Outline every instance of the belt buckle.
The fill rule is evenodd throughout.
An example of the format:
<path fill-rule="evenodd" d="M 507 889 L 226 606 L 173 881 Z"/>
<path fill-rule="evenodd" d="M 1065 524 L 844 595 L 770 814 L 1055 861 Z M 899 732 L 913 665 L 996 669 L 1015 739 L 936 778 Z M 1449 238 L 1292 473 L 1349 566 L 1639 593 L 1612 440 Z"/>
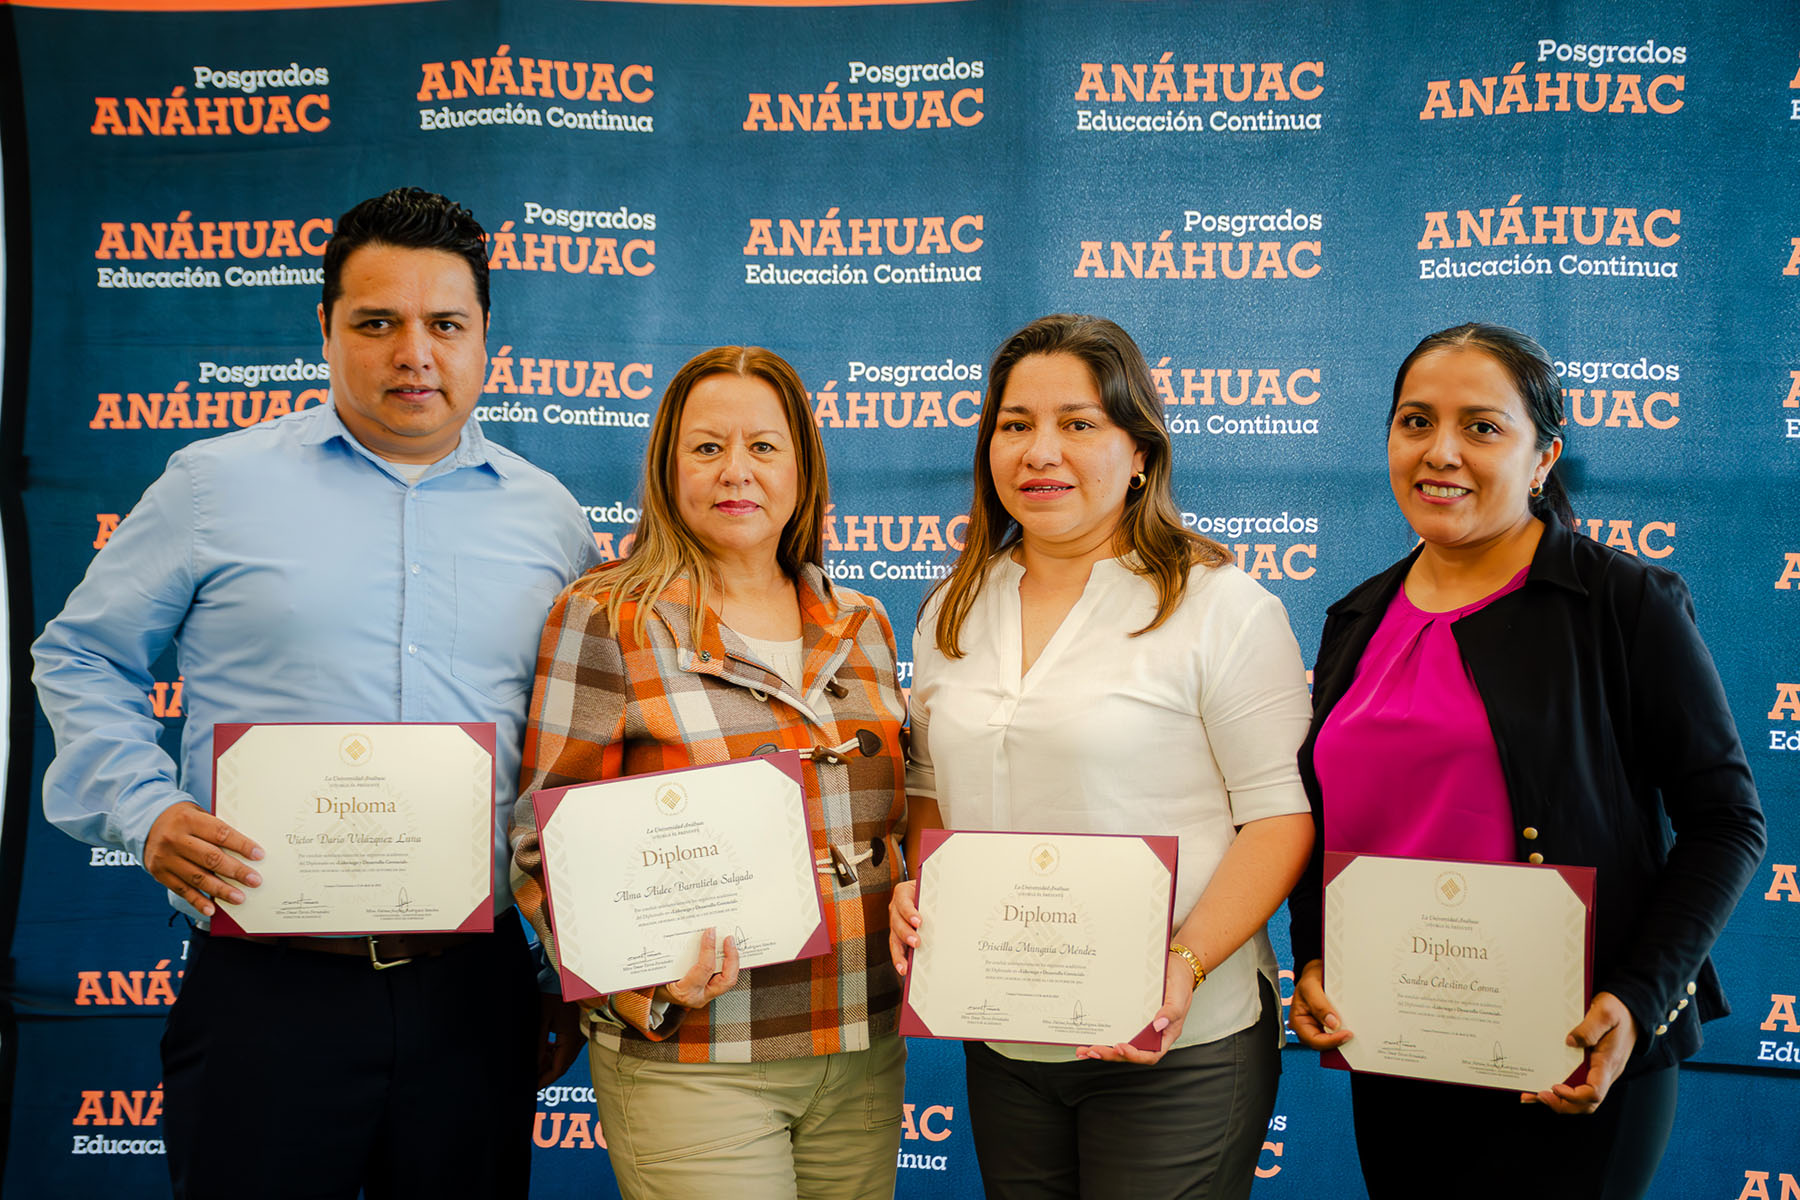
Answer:
<path fill-rule="evenodd" d="M 375 971 L 380 971 L 407 964 L 414 960 L 410 957 L 400 958 L 384 962 L 378 958 L 376 944 L 376 936 L 370 934 L 366 939 L 370 961 Z"/>

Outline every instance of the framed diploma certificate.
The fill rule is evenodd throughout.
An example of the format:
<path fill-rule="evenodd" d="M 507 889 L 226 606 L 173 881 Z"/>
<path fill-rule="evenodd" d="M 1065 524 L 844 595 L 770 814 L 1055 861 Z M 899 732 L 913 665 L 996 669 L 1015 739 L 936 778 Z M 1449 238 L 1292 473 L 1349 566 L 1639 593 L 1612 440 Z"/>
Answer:
<path fill-rule="evenodd" d="M 1584 1053 L 1564 1044 L 1567 1033 L 1582 1020 L 1591 992 L 1593 868 L 1382 857 L 1329 852 L 1325 854 L 1324 984 L 1353 1038 L 1338 1050 L 1324 1053 L 1327 1066 L 1533 1093 L 1585 1077 Z"/>
<path fill-rule="evenodd" d="M 213 770 L 213 813 L 262 846 L 267 857 L 255 865 L 263 880 L 240 905 L 219 905 L 210 927 L 215 934 L 269 936 L 491 931 L 493 927 L 494 724 L 364 723 L 360 724 L 216 724 Z"/>
<path fill-rule="evenodd" d="M 1074 1045 L 1128 1043 L 1143 1049 L 1157 1049 L 1163 1036 L 1149 1025 L 1163 1002 L 1178 845 L 1176 837 L 924 830 L 917 872 L 923 937 L 908 969 L 899 1029 L 905 1035 L 974 1040 L 1031 1042 Z"/>
<path fill-rule="evenodd" d="M 549 919 L 556 938 L 564 999 L 573 1000 L 670 982 L 694 966 L 706 930 L 733 937 L 742 969 L 817 956 L 830 948 L 804 799 L 799 752 L 784 751 L 767 756 L 538 791 L 531 796 L 539 826 Z"/>

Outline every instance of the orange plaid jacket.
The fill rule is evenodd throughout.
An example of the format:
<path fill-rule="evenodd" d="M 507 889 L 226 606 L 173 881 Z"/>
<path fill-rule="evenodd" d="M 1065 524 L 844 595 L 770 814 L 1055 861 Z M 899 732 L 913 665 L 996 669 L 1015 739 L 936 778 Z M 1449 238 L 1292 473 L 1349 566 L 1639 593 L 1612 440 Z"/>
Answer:
<path fill-rule="evenodd" d="M 770 1061 L 869 1048 L 872 1036 L 896 1030 L 900 988 L 887 951 L 887 904 L 900 872 L 899 835 L 904 819 L 903 698 L 897 684 L 893 633 L 879 601 L 830 583 L 816 567 L 805 567 L 797 589 L 803 623 L 804 680 L 798 692 L 766 667 L 710 609 L 701 615 L 698 645 L 690 642 L 690 585 L 679 578 L 654 600 L 643 640 L 634 634 L 637 602 L 624 605 L 616 634 L 605 618 L 609 568 L 602 565 L 568 586 L 550 610 L 540 646 L 523 752 L 522 780 L 512 822 L 513 884 L 520 910 L 534 926 L 554 964 L 559 961 L 545 911 L 538 829 L 530 797 L 538 789 L 743 758 L 778 750 L 838 746 L 867 729 L 880 736 L 881 750 L 840 763 L 803 760 L 804 792 L 815 855 L 828 862 L 832 844 L 854 857 L 880 840 L 884 853 L 856 865 L 853 883 L 823 873 L 818 878 L 831 948 L 825 956 L 742 971 L 736 986 L 700 1010 L 672 1006 L 652 1030 L 649 992 L 617 993 L 589 1024 L 590 1037 L 624 1053 L 674 1061 Z"/>

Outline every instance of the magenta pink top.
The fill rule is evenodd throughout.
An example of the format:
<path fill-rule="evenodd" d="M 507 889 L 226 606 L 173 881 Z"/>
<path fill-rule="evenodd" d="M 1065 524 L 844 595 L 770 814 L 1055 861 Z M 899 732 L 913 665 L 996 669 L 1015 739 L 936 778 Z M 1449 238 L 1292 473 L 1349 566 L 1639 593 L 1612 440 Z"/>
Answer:
<path fill-rule="evenodd" d="M 1470 605 L 1437 614 L 1418 609 L 1400 588 L 1359 661 L 1353 683 L 1325 721 L 1315 744 L 1314 763 L 1322 791 L 1325 849 L 1373 854 L 1516 862 L 1512 810 L 1486 709 L 1463 661 L 1451 627 L 1454 621 L 1523 586 L 1528 570 L 1522 570 L 1500 590 Z"/>

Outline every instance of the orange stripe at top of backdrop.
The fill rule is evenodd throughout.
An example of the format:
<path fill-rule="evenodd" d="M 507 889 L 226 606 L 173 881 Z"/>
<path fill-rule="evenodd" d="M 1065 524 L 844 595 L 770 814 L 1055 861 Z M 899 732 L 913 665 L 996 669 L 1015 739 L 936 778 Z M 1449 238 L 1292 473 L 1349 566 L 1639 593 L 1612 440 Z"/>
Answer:
<path fill-rule="evenodd" d="M 0 6 L 66 10 L 128 12 L 213 12 L 295 10 L 352 7 L 369 7 L 401 4 L 438 3 L 442 0 L 0 0 Z"/>
<path fill-rule="evenodd" d="M 292 10 L 434 3 L 442 0 L 0 0 L 0 6 L 71 10 L 133 12 L 207 12 Z M 674 6 L 753 7 L 798 8 L 967 3 L 971 0 L 593 0 L 602 3 L 644 3 Z"/>

